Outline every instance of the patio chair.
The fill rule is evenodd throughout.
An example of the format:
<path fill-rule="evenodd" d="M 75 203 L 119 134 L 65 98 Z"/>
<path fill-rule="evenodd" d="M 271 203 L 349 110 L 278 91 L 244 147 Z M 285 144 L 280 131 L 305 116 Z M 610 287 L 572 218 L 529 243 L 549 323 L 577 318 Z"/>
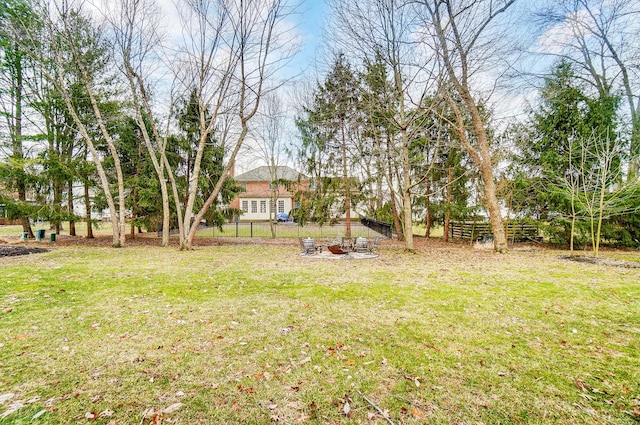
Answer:
<path fill-rule="evenodd" d="M 368 251 L 368 242 L 367 238 L 362 237 L 358 237 L 355 241 L 355 251 L 358 253 L 367 253 Z"/>
<path fill-rule="evenodd" d="M 311 255 L 315 254 L 316 250 L 316 247 L 315 240 L 309 237 L 305 239 L 303 238 L 298 238 L 300 243 L 301 251 L 303 254 L 307 255 Z"/>
<path fill-rule="evenodd" d="M 373 240 L 368 240 L 367 245 L 367 253 L 371 254 L 375 254 L 375 253 L 379 248 L 379 243 L 381 239 L 381 236 L 377 236 L 372 239 Z"/>

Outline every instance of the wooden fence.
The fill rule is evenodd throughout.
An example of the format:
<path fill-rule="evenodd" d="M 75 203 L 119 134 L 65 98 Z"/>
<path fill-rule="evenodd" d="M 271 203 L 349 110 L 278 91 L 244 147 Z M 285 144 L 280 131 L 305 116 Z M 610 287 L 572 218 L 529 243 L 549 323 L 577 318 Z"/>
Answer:
<path fill-rule="evenodd" d="M 464 221 L 465 222 L 450 222 L 449 237 L 453 239 L 467 240 L 472 241 L 493 239 L 493 234 L 490 222 Z M 536 224 L 524 223 L 509 223 L 506 227 L 507 237 L 507 241 L 512 242 L 539 241 L 540 239 L 538 226 Z"/>

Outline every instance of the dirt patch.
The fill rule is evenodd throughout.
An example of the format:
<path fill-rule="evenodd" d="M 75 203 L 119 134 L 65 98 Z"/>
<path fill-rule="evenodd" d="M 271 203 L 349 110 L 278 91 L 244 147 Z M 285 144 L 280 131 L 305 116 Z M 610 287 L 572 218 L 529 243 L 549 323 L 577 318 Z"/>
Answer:
<path fill-rule="evenodd" d="M 21 245 L 2 245 L 0 248 L 0 257 L 5 257 L 26 255 L 40 253 L 48 252 L 48 250 L 43 248 L 33 247 L 29 247 Z"/>
<path fill-rule="evenodd" d="M 617 260 L 597 257 L 575 256 L 560 256 L 561 259 L 590 264 L 610 266 L 614 267 L 631 268 L 640 268 L 640 263 L 631 261 Z"/>

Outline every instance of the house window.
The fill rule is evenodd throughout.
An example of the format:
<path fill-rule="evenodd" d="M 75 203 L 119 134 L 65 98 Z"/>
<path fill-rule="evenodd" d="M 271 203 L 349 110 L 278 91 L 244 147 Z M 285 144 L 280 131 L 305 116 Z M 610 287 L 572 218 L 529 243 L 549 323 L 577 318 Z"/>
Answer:
<path fill-rule="evenodd" d="M 260 213 L 266 213 L 267 211 L 267 201 L 265 200 L 261 200 L 260 203 Z"/>
<path fill-rule="evenodd" d="M 270 201 L 270 212 L 276 211 L 275 210 L 275 202 L 272 198 Z"/>
<path fill-rule="evenodd" d="M 241 191 L 245 192 L 247 191 L 247 185 L 246 183 L 242 183 L 240 185 L 239 183 L 239 187 L 243 190 Z"/>
<path fill-rule="evenodd" d="M 248 213 L 248 201 L 243 199 L 241 208 L 244 213 Z"/>
<path fill-rule="evenodd" d="M 278 213 L 284 213 L 285 211 L 285 201 L 283 200 L 278 200 Z"/>
<path fill-rule="evenodd" d="M 256 214 L 257 212 L 257 202 L 256 200 L 252 200 L 251 203 L 251 212 L 252 214 Z"/>
<path fill-rule="evenodd" d="M 279 185 L 275 183 L 270 183 L 269 186 L 269 190 L 273 191 L 277 191 L 279 189 Z"/>

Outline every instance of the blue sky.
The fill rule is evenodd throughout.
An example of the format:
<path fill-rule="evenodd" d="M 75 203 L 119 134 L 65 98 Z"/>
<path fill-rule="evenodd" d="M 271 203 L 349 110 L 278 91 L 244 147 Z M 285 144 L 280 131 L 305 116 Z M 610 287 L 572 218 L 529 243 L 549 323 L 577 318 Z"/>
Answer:
<path fill-rule="evenodd" d="M 306 71 L 309 67 L 313 67 L 316 51 L 321 41 L 322 36 L 323 26 L 327 16 L 328 8 L 324 0 L 302 0 L 299 9 L 299 14 L 296 19 L 298 26 L 298 30 L 303 38 L 303 44 L 302 49 L 291 65 L 297 70 L 295 72 Z"/>

